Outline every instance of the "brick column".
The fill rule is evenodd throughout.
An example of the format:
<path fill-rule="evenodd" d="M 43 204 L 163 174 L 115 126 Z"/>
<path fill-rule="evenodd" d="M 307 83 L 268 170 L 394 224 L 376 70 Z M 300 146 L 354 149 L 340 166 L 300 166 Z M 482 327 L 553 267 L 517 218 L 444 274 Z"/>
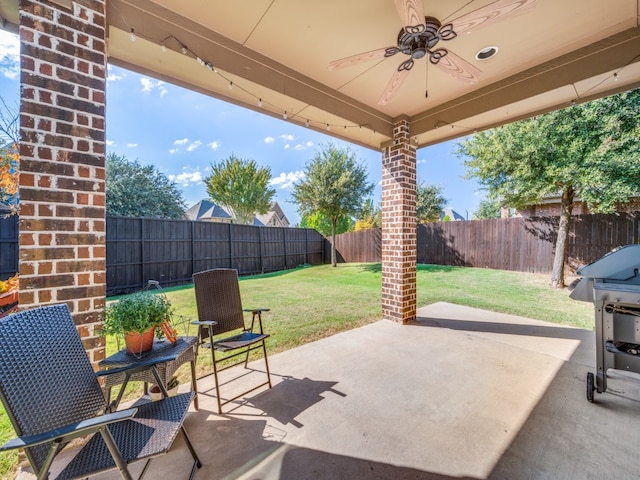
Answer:
<path fill-rule="evenodd" d="M 416 260 L 417 256 L 416 233 L 416 150 L 410 143 L 408 120 L 400 120 L 395 126 L 392 146 L 386 148 L 383 154 L 382 171 L 382 308 L 383 318 L 401 323 L 409 323 L 415 321 L 416 315 Z"/>
<path fill-rule="evenodd" d="M 105 88 L 106 78 L 105 21 L 105 0 L 44 1 L 20 0 L 21 80 L 20 127 L 21 131 L 20 212 L 20 308 L 59 303 L 68 304 L 90 357 L 94 363 L 104 358 L 104 340 L 96 335 L 95 327 L 100 324 L 105 303 L 106 281 L 105 238 Z"/>

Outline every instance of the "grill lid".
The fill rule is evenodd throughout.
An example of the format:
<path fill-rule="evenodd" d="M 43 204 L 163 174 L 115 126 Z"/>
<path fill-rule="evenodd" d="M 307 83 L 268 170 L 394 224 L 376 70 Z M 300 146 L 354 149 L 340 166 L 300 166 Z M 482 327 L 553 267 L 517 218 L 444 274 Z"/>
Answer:
<path fill-rule="evenodd" d="M 614 280 L 619 283 L 623 283 L 636 276 L 640 268 L 640 245 L 630 244 L 613 250 L 597 260 L 580 268 L 576 271 L 577 275 L 584 277 L 610 280 Z"/>

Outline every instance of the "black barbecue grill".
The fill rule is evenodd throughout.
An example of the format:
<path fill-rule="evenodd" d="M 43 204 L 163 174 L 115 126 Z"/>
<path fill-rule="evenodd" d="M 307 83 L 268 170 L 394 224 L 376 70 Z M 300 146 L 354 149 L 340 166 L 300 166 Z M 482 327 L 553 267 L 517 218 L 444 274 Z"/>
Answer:
<path fill-rule="evenodd" d="M 607 370 L 614 369 L 640 373 L 640 245 L 627 245 L 610 252 L 598 260 L 582 267 L 576 272 L 581 278 L 570 295 L 571 299 L 593 302 L 595 309 L 596 351 L 596 371 L 595 380 L 592 372 L 587 373 L 587 400 L 594 402 L 594 392 L 603 393 L 607 390 Z"/>

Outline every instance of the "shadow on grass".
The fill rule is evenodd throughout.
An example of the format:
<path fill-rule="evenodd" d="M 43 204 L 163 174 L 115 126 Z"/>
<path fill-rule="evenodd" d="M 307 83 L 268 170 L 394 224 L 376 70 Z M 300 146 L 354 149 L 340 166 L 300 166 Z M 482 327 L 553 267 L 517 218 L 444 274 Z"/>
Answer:
<path fill-rule="evenodd" d="M 436 265 L 418 264 L 416 268 L 417 272 L 448 272 L 460 270 L 462 267 L 451 266 L 441 265 Z M 382 270 L 381 263 L 372 263 L 372 264 L 361 265 L 361 270 L 366 272 L 375 273 L 380 273 Z"/>

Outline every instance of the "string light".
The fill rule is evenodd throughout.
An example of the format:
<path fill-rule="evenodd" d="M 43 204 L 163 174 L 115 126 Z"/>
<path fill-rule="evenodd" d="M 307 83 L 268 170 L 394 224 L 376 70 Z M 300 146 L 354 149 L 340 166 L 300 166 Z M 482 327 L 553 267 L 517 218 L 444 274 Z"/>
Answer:
<path fill-rule="evenodd" d="M 207 61 L 198 55 L 197 55 L 181 42 L 174 35 L 169 35 L 160 42 L 160 48 L 164 54 L 167 50 L 167 41 L 172 40 L 178 44 L 180 52 L 184 55 L 190 56 L 195 59 L 199 65 L 207 67 L 208 70 L 216 74 L 228 82 L 228 89 L 231 90 L 234 88 L 234 82 L 225 77 L 223 74 L 215 69 L 212 63 Z M 257 106 L 261 108 L 263 107 L 263 99 L 240 86 L 235 85 L 241 90 L 257 99 Z M 342 125 L 346 133 L 349 128 L 361 128 L 368 125 L 359 125 Z M 284 120 L 293 119 L 295 119 L 297 115 L 292 116 L 285 110 L 282 116 Z M 333 125 L 329 123 L 324 123 L 327 131 L 331 131 L 332 126 L 338 127 L 341 125 Z M 310 128 L 312 120 L 307 118 L 304 123 L 305 127 Z M 131 29 L 130 37 L 133 42 L 136 38 L 134 29 Z M 375 135 L 376 131 L 372 131 L 372 135 Z M 316 122 L 321 125 L 323 122 Z M 273 107 L 277 108 L 274 104 Z"/>
<path fill-rule="evenodd" d="M 619 76 L 617 72 L 616 73 L 615 72 L 613 76 L 614 80 L 614 81 L 618 81 L 619 80 Z"/>
<path fill-rule="evenodd" d="M 129 36 L 130 40 L 133 42 L 137 41 L 136 40 L 136 35 L 133 28 L 132 28 L 130 33 Z"/>

